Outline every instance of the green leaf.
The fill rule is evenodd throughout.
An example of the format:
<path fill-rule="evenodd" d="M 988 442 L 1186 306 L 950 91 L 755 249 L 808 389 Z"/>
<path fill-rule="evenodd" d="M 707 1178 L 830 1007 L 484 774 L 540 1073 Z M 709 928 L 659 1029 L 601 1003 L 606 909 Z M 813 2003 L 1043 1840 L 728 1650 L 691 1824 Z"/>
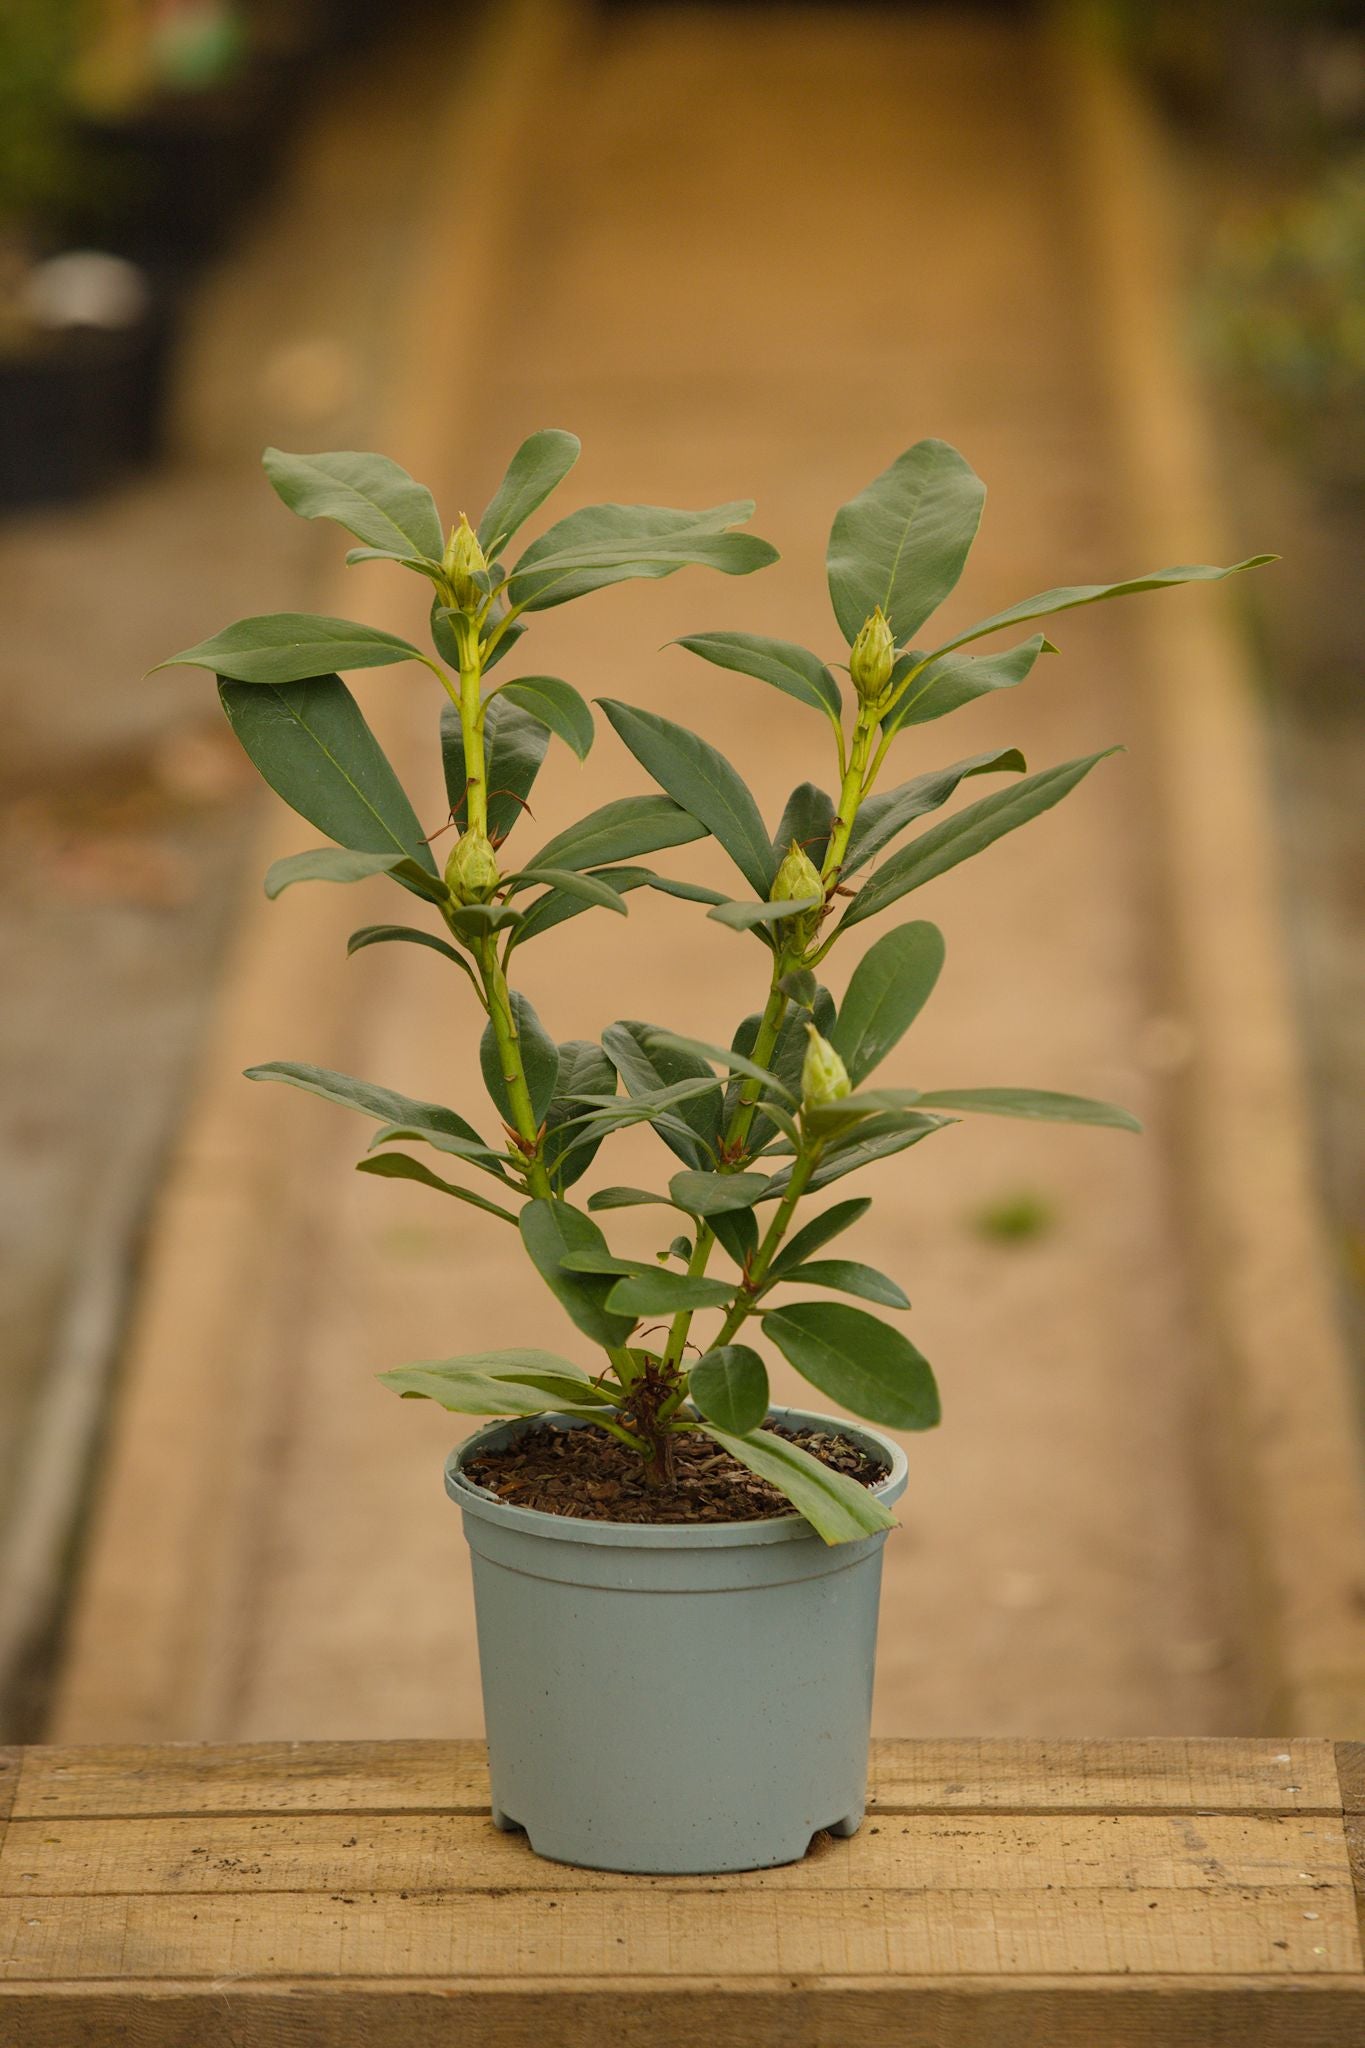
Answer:
<path fill-rule="evenodd" d="M 565 921 L 594 907 L 581 898 L 561 890 L 551 889 L 526 905 L 514 944 L 520 945 Z M 595 871 L 597 878 L 605 881 L 620 895 L 650 883 L 650 871 L 639 867 L 610 867 Z"/>
<path fill-rule="evenodd" d="M 817 984 L 810 1003 L 788 1009 L 783 1016 L 771 1062 L 771 1070 L 795 1099 L 800 1097 L 802 1071 L 808 1044 L 807 1024 L 813 1022 L 822 1036 L 829 1038 L 835 1021 L 834 1002 L 828 990 Z M 758 1150 L 772 1140 L 781 1121 L 771 1097 L 766 1097 L 766 1107 L 756 1111 L 750 1129 L 749 1150 Z M 760 1014 L 754 1013 L 742 1020 L 734 1034 L 731 1050 L 748 1057 L 756 1044 L 762 1020 Z M 724 1121 L 727 1125 L 737 1109 L 744 1087 L 743 1076 L 735 1076 L 727 1091 L 724 1107 Z"/>
<path fill-rule="evenodd" d="M 621 1020 L 603 1032 L 602 1043 L 631 1096 L 647 1095 L 678 1081 L 713 1078 L 708 1061 L 694 1052 L 668 1043 L 655 1043 L 658 1028 L 638 1020 Z M 678 1115 L 695 1135 L 691 1140 L 656 1125 L 668 1146 L 691 1167 L 703 1166 L 720 1133 L 721 1091 L 718 1083 L 716 1089 L 680 1104 Z"/>
<path fill-rule="evenodd" d="M 358 852 L 333 846 L 309 850 L 277 860 L 269 867 L 264 882 L 265 895 L 273 900 L 292 884 L 305 881 L 354 883 L 385 873 L 425 900 L 445 905 L 449 897 L 443 881 L 408 855 Z"/>
<path fill-rule="evenodd" d="M 435 874 L 435 861 L 409 800 L 349 690 L 336 675 L 327 675 L 281 687 L 219 682 L 219 696 L 233 732 L 266 782 L 298 813 L 342 846 L 356 851 L 405 853 Z"/>
<path fill-rule="evenodd" d="M 651 1027 L 649 1042 L 651 1047 L 721 1065 L 748 1078 L 760 1081 L 765 1087 L 794 1102 L 800 1097 L 771 1070 L 753 1061 L 741 1052 Z"/>
<path fill-rule="evenodd" d="M 577 436 L 563 430 L 545 429 L 532 434 L 519 446 L 477 528 L 479 542 L 489 560 L 496 560 L 503 547 L 568 474 L 578 458 L 582 446 Z"/>
<path fill-rule="evenodd" d="M 560 604 L 623 579 L 664 577 L 686 565 L 708 566 L 727 574 L 747 574 L 778 559 L 775 548 L 755 537 L 726 530 L 752 517 L 752 502 L 735 502 L 696 512 L 609 503 L 585 507 L 554 524 L 522 554 L 509 582 L 509 600 L 514 606 L 534 611 Z"/>
<path fill-rule="evenodd" d="M 687 1170 L 673 1175 L 669 1184 L 670 1194 L 676 1206 L 695 1215 L 709 1218 L 723 1213 L 750 1208 L 761 1198 L 767 1187 L 767 1177 L 761 1174 L 743 1173 L 723 1174 Z"/>
<path fill-rule="evenodd" d="M 773 1276 L 782 1276 L 808 1259 L 810 1255 L 861 1218 L 871 1208 L 871 1198 L 846 1199 L 812 1220 L 796 1233 L 769 1270 Z"/>
<path fill-rule="evenodd" d="M 482 1414 L 537 1414 L 553 1408 L 575 1412 L 607 1406 L 609 1399 L 575 1365 L 550 1353 L 531 1350 L 493 1352 L 446 1360 L 422 1361 L 376 1375 L 379 1380 L 403 1396 L 428 1398 L 455 1412 Z"/>
<path fill-rule="evenodd" d="M 941 1420 L 938 1393 L 929 1364 L 907 1337 L 862 1310 L 836 1303 L 810 1302 L 767 1312 L 762 1318 L 764 1332 L 805 1379 L 857 1415 L 893 1428 L 923 1431 Z"/>
<path fill-rule="evenodd" d="M 213 671 L 222 678 L 244 683 L 274 685 L 319 679 L 335 671 L 375 667 L 422 658 L 418 650 L 400 637 L 361 624 L 323 616 L 286 613 L 241 619 L 209 639 L 157 664 L 150 673 L 175 665 L 194 665 Z"/>
<path fill-rule="evenodd" d="M 594 726 L 591 710 L 578 692 L 567 682 L 547 675 L 516 679 L 501 685 L 497 694 L 517 706 L 563 740 L 581 761 L 585 759 L 593 744 Z"/>
<path fill-rule="evenodd" d="M 758 1476 L 775 1485 L 829 1545 L 856 1540 L 894 1527 L 894 1517 L 872 1491 L 849 1476 L 826 1466 L 800 1447 L 761 1429 L 743 1437 L 706 1423 L 701 1430 Z"/>
<path fill-rule="evenodd" d="M 909 1148 L 945 1125 L 945 1121 L 926 1116 L 922 1119 L 906 1119 L 896 1128 L 885 1128 L 868 1135 L 857 1132 L 853 1138 L 828 1147 L 807 1184 L 807 1193 L 813 1193 L 852 1172 Z M 785 1192 L 790 1179 L 789 1169 L 772 1176 L 764 1200 L 778 1197 Z"/>
<path fill-rule="evenodd" d="M 510 998 L 514 1023 L 533 1114 L 537 1127 L 545 1120 L 555 1093 L 559 1064 L 558 1048 L 541 1025 L 534 1008 L 525 996 L 513 991 Z M 515 1125 L 515 1117 L 502 1068 L 501 1057 L 491 1019 L 482 1035 L 479 1048 L 480 1068 L 489 1094 L 505 1123 Z"/>
<path fill-rule="evenodd" d="M 347 451 L 308 455 L 290 454 L 272 447 L 264 451 L 263 464 L 272 486 L 286 505 L 304 518 L 330 518 L 371 548 L 404 558 L 413 556 L 438 563 L 444 550 L 440 518 L 432 495 L 396 463 L 381 454 Z"/>
<path fill-rule="evenodd" d="M 360 928 L 350 934 L 347 943 L 348 956 L 374 945 L 391 942 L 407 942 L 428 948 L 453 961 L 478 985 L 472 968 L 463 955 L 438 936 L 420 929 L 394 924 L 380 924 Z"/>
<path fill-rule="evenodd" d="M 759 896 L 766 898 L 775 870 L 770 843 L 757 806 L 747 786 L 724 756 L 693 732 L 662 717 L 608 698 L 598 700 L 624 744 L 670 797 L 708 829 L 729 854 Z"/>
<path fill-rule="evenodd" d="M 628 1342 L 635 1318 L 609 1311 L 605 1302 L 613 1284 L 609 1278 L 576 1274 L 562 1267 L 564 1254 L 591 1249 L 608 1250 L 605 1238 L 589 1216 L 561 1200 L 534 1199 L 522 1208 L 518 1223 L 528 1255 L 577 1327 L 591 1339 L 611 1349 Z"/>
<path fill-rule="evenodd" d="M 409 1122 L 394 1122 L 382 1126 L 371 1141 L 371 1151 L 398 1141 L 418 1140 L 474 1166 L 500 1180 L 507 1181 L 507 1152 L 499 1153 L 479 1139 L 432 1129 Z"/>
<path fill-rule="evenodd" d="M 824 900 L 822 894 L 804 898 L 767 901 L 729 900 L 708 910 L 708 917 L 736 930 L 745 931 L 773 924 L 820 907 Z"/>
<path fill-rule="evenodd" d="M 604 1211 L 628 1207 L 650 1205 L 672 1206 L 667 1197 L 654 1192 L 627 1186 L 613 1186 L 598 1190 L 587 1198 L 589 1210 Z"/>
<path fill-rule="evenodd" d="M 514 893 L 526 886 L 544 885 L 578 897 L 587 904 L 609 908 L 622 915 L 627 915 L 627 906 L 616 889 L 596 876 L 571 870 L 537 866 L 518 871 L 505 879 Z"/>
<path fill-rule="evenodd" d="M 884 733 L 891 734 L 905 726 L 923 724 L 943 716 L 987 693 L 1015 686 L 1026 679 L 1041 654 L 1058 650 L 1041 633 L 1001 653 L 975 656 L 952 654 L 933 660 L 915 652 L 904 656 L 893 671 L 892 687 L 922 661 L 926 666 L 882 721 Z"/>
<path fill-rule="evenodd" d="M 607 1251 L 588 1250 L 565 1255 L 562 1264 L 568 1271 L 608 1275 L 616 1279 L 631 1274 L 651 1273 L 658 1270 L 656 1262 L 633 1259 Z"/>
<path fill-rule="evenodd" d="M 533 866 L 580 871 L 707 837 L 707 829 L 668 796 L 629 796 L 606 804 L 554 837 L 534 855 Z"/>
<path fill-rule="evenodd" d="M 517 1221 L 515 1214 L 477 1194 L 445 1180 L 420 1161 L 406 1154 L 394 1152 L 370 1153 L 356 1163 L 356 1170 L 372 1176 L 413 1181 L 435 1189 L 513 1224 Z"/>
<path fill-rule="evenodd" d="M 1003 1088 L 937 1090 L 919 1094 L 919 1104 L 926 1109 L 948 1109 L 1026 1119 L 1063 1122 L 1107 1127 L 1142 1133 L 1142 1123 L 1129 1112 L 1104 1101 L 1051 1091 Z"/>
<path fill-rule="evenodd" d="M 585 1092 L 615 1095 L 618 1074 L 601 1046 L 594 1041 L 572 1040 L 559 1044 L 555 1089 L 545 1121 L 543 1161 L 557 1189 L 561 1191 L 576 1182 L 590 1165 L 601 1143 L 601 1137 L 575 1144 L 571 1154 L 572 1131 L 564 1127 L 577 1115 L 578 1104 L 570 1098 Z"/>
<path fill-rule="evenodd" d="M 706 886 L 646 872 L 646 885 L 657 891 L 682 900 L 717 904 L 731 900 L 724 892 L 712 889 Z"/>
<path fill-rule="evenodd" d="M 688 1377 L 689 1394 L 697 1409 L 715 1425 L 737 1436 L 745 1436 L 760 1426 L 767 1414 L 770 1400 L 767 1370 L 759 1355 L 746 1345 L 732 1344 L 711 1349 L 692 1367 Z"/>
<path fill-rule="evenodd" d="M 1216 581 L 1277 560 L 1278 556 L 1262 554 L 1225 567 L 1206 565 L 1178 565 L 1114 584 L 1059 587 L 1024 600 L 972 626 L 934 650 L 937 657 L 997 630 L 1112 598 L 1191 583 Z"/>
<path fill-rule="evenodd" d="M 943 441 L 931 439 L 916 443 L 835 515 L 827 556 L 828 579 L 835 616 L 850 646 L 867 618 L 879 605 L 901 646 L 955 589 L 977 531 L 986 489 L 962 456 Z"/>
<path fill-rule="evenodd" d="M 245 1069 L 246 1079 L 284 1082 L 338 1105 L 355 1110 L 383 1124 L 409 1127 L 422 1132 L 448 1135 L 484 1146 L 477 1131 L 454 1110 L 355 1079 L 333 1070 L 292 1062 L 270 1062 Z"/>
<path fill-rule="evenodd" d="M 354 566 L 371 561 L 383 561 L 402 566 L 427 577 L 434 582 L 441 574 L 440 564 L 425 558 L 391 549 L 363 546 L 350 549 L 345 558 L 346 566 Z"/>
<path fill-rule="evenodd" d="M 987 773 L 1026 771 L 1025 757 L 1015 748 L 993 750 L 917 777 L 899 787 L 867 799 L 859 808 L 840 875 L 843 880 L 864 865 L 910 822 L 944 805 L 965 778 Z"/>
<path fill-rule="evenodd" d="M 523 920 L 520 912 L 511 906 L 494 903 L 447 906 L 448 920 L 454 928 L 469 937 L 476 939 L 492 935 L 504 929 L 519 927 Z"/>
<path fill-rule="evenodd" d="M 1100 762 L 1119 749 L 1111 747 L 1032 775 L 1016 785 L 986 797 L 935 826 L 893 856 L 859 891 L 842 920 L 845 925 L 859 922 L 989 846 L 1004 835 L 1054 806 Z"/>
<path fill-rule="evenodd" d="M 931 923 L 919 920 L 897 928 L 878 939 L 855 968 L 835 1024 L 831 1040 L 855 1085 L 893 1049 L 918 1015 L 934 987 L 943 964 L 945 949 L 941 932 Z"/>
<path fill-rule="evenodd" d="M 771 844 L 771 854 L 774 874 L 793 842 L 800 846 L 817 869 L 823 864 L 834 819 L 834 803 L 829 793 L 806 781 L 792 791 Z"/>
<path fill-rule="evenodd" d="M 843 701 L 837 681 L 822 661 L 814 654 L 799 645 L 758 635 L 727 631 L 684 636 L 674 643 L 725 669 L 746 674 L 769 683 L 790 696 L 839 720 Z"/>
<path fill-rule="evenodd" d="M 856 1261 L 832 1259 L 821 1261 L 809 1261 L 769 1276 L 777 1280 L 828 1288 L 895 1309 L 908 1310 L 912 1304 L 897 1282 L 874 1268 Z"/>
<path fill-rule="evenodd" d="M 498 693 L 488 698 L 484 706 L 484 737 L 487 817 L 489 835 L 504 840 L 521 817 L 547 749 L 550 735 L 546 725 Z M 459 708 L 448 700 L 442 708 L 440 732 L 446 790 L 452 815 L 459 821 L 465 809 L 467 773 Z"/>
<path fill-rule="evenodd" d="M 607 1301 L 611 1309 L 637 1319 L 643 1316 L 671 1315 L 679 1312 L 730 1304 L 736 1291 L 734 1283 L 677 1273 L 660 1268 L 652 1272 L 627 1276 L 613 1285 Z"/>
<path fill-rule="evenodd" d="M 714 1213 L 707 1219 L 709 1228 L 724 1250 L 742 1272 L 747 1270 L 757 1250 L 759 1237 L 757 1221 L 751 1208 Z"/>

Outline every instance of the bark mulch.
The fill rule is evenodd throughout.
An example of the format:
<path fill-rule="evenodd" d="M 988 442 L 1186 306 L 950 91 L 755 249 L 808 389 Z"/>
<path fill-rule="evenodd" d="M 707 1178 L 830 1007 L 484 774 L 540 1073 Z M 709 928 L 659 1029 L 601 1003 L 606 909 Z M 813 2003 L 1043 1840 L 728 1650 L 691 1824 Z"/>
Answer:
<path fill-rule="evenodd" d="M 522 1433 L 511 1443 L 473 1458 L 465 1468 L 466 1477 L 510 1504 L 574 1518 L 631 1523 L 720 1523 L 767 1519 L 796 1513 L 787 1498 L 704 1435 L 687 1434 L 675 1438 L 675 1479 L 672 1485 L 650 1486 L 641 1460 L 625 1445 L 590 1425 L 568 1429 L 540 1423 Z M 886 1468 L 845 1437 L 814 1430 L 775 1428 L 771 1431 L 802 1447 L 825 1464 L 869 1487 L 883 1479 Z"/>

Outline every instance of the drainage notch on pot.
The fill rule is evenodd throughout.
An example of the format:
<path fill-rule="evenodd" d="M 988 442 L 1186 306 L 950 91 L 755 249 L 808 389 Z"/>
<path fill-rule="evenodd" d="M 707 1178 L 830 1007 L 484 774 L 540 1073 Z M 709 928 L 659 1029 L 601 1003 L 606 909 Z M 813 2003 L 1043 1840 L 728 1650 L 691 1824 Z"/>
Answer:
<path fill-rule="evenodd" d="M 533 1425 L 518 1421 L 481 1428 L 446 1461 L 445 1489 L 461 1509 L 471 1551 L 495 1823 L 524 1828 L 536 1852 L 555 1861 L 619 1871 L 678 1874 L 751 1869 L 799 1860 L 819 1830 L 851 1835 L 862 1819 L 884 1533 L 829 1547 L 796 1515 L 729 1524 L 642 1524 L 580 1520 L 510 1505 L 464 1477 L 468 1460 Z M 770 1421 L 843 1434 L 884 1463 L 888 1476 L 873 1489 L 889 1505 L 906 1488 L 906 1460 L 899 1446 L 868 1426 L 796 1410 L 774 1410 Z"/>

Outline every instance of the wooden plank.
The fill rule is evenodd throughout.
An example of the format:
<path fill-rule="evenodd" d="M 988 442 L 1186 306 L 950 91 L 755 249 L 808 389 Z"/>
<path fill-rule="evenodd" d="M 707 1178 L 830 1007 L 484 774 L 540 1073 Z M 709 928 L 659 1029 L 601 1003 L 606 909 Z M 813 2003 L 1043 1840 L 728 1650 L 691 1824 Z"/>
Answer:
<path fill-rule="evenodd" d="M 443 1815 L 302 1814 L 13 1822 L 0 1857 L 0 1897 L 266 1893 L 668 1890 L 714 1890 L 716 1878 L 642 1878 L 548 1864 L 532 1854 L 523 1836 L 500 1834 L 485 1817 Z M 1351 1890 L 1351 1872 L 1341 1822 L 1323 1816 L 950 1815 L 872 1819 L 852 1841 L 821 1837 L 804 1861 L 744 1877 L 751 1891 L 824 1891 L 853 1889 L 1032 1890 L 1123 1884 L 1145 1890 L 1289 1887 L 1311 1908 L 1320 1890 Z"/>
<path fill-rule="evenodd" d="M 885 1742 L 874 1744 L 870 1805 L 880 1810 L 939 1809 L 1089 1809 L 1113 1812 L 1180 1810 L 1340 1811 L 1341 1797 L 1332 1745 L 1323 1740 L 1252 1741 L 1212 1738 L 1097 1742 L 994 1740 L 932 1742 Z"/>
<path fill-rule="evenodd" d="M 730 1980 L 767 1975 L 1057 1974 L 1282 1975 L 1361 1971 L 1361 1955 L 1353 1897 L 1337 1887 L 1305 1896 L 1279 1888 L 1240 1888 L 1211 1893 L 1131 1888 L 759 1891 L 742 1879 L 699 1890 L 655 1889 L 396 1894 L 381 1893 L 100 1896 L 81 1900 L 41 1897 L 8 1903 L 0 1913 L 0 1973 L 8 1981 L 309 1976 L 331 1979 L 540 1975 L 618 1980 L 637 1975 Z"/>
<path fill-rule="evenodd" d="M 741 1987 L 635 1980 L 610 1987 L 563 1981 L 320 1984 L 308 1981 L 258 1986 L 54 1986 L 37 1994 L 0 1987 L 0 2042 L 31 2048 L 102 2048 L 106 2042 L 134 2048 L 338 2048 L 551 2048 L 778 2048 L 1006 2048 L 1356 2048 L 1365 2034 L 1365 1986 L 1329 1976 L 1256 1983 L 1131 1977 L 1117 1982 L 1039 1978 L 889 1978 L 874 1986 L 856 1979 L 754 1981 Z"/>
<path fill-rule="evenodd" d="M 395 1741 L 384 1743 L 300 1743 L 123 1745 L 34 1748 L 26 1751 L 15 1808 L 20 1817 L 173 1813 L 199 1814 L 295 1811 L 371 1812 L 407 1809 L 486 1813 L 490 1804 L 484 1746 L 476 1742 Z"/>
<path fill-rule="evenodd" d="M 1114 1742 L 971 1740 L 873 1743 L 869 1806 L 879 1812 L 962 1810 L 1223 1811 L 1340 1812 L 1341 1796 L 1331 1744 L 1316 1739 L 1257 1742 L 1210 1738 Z M 346 1812 L 487 1811 L 488 1789 L 483 1746 L 472 1742 L 409 1741 L 382 1743 L 267 1743 L 234 1745 L 86 1746 L 34 1748 L 26 1751 L 15 1807 L 16 1817 L 272 1812 L 286 1809 Z"/>
<path fill-rule="evenodd" d="M 1335 1746 L 1335 1758 L 1342 1806 L 1345 1811 L 1355 1813 L 1365 1812 L 1365 1742 L 1338 1742 Z"/>

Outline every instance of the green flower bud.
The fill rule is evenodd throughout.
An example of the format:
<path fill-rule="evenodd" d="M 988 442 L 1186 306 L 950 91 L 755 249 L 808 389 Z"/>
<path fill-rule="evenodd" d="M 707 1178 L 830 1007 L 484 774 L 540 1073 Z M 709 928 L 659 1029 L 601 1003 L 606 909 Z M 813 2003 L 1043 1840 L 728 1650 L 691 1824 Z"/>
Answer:
<path fill-rule="evenodd" d="M 770 890 L 769 900 L 775 902 L 802 899 L 823 894 L 823 885 L 819 871 L 799 844 L 793 840 L 778 870 Z"/>
<path fill-rule="evenodd" d="M 833 1047 L 819 1033 L 813 1024 L 807 1024 L 809 1042 L 802 1066 L 801 1085 L 803 1106 L 806 1110 L 827 1106 L 851 1094 L 851 1083 L 843 1061 Z"/>
<path fill-rule="evenodd" d="M 792 841 L 770 888 L 769 900 L 773 902 L 796 901 L 812 898 L 823 899 L 823 884 L 819 871 L 798 843 Z M 823 900 L 810 910 L 783 920 L 777 929 L 779 946 L 790 955 L 805 950 L 814 938 L 822 921 Z"/>
<path fill-rule="evenodd" d="M 486 902 L 499 883 L 500 875 L 493 847 L 486 835 L 480 832 L 466 832 L 457 841 L 446 863 L 445 882 L 461 906 Z"/>
<path fill-rule="evenodd" d="M 881 608 L 877 607 L 861 628 L 854 643 L 850 658 L 850 673 L 860 699 L 864 704 L 875 704 L 885 692 L 893 670 L 895 655 L 895 638 Z"/>
<path fill-rule="evenodd" d="M 486 594 L 474 579 L 477 574 L 487 570 L 487 561 L 474 529 L 470 525 L 463 512 L 458 526 L 452 529 L 442 564 L 455 607 L 465 612 L 476 611 Z"/>

